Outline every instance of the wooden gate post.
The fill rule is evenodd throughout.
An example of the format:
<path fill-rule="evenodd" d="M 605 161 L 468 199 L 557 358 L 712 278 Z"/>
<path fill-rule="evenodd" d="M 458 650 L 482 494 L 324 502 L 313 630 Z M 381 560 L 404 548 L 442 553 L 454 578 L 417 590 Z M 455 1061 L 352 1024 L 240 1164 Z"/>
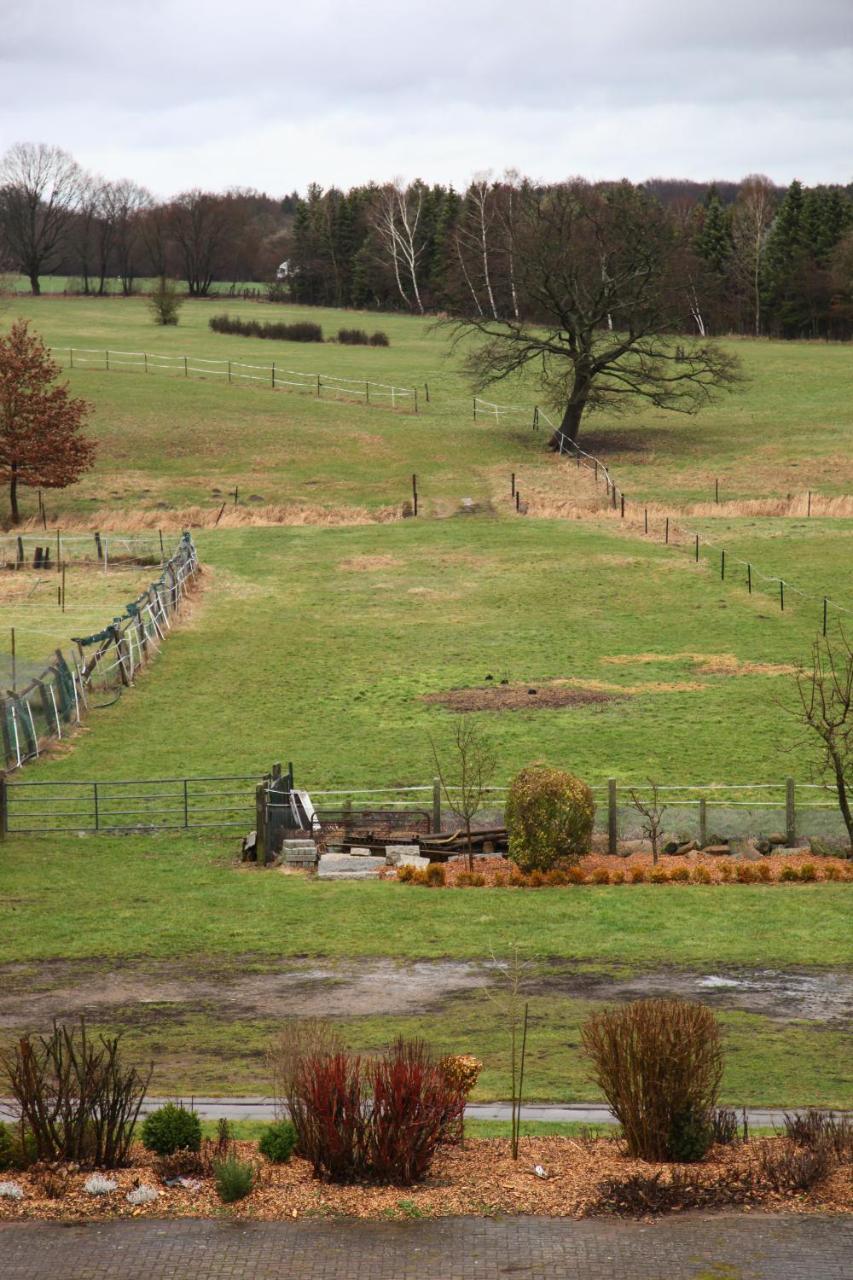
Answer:
<path fill-rule="evenodd" d="M 268 841 L 268 801 L 267 794 L 268 782 L 262 782 L 256 786 L 256 866 L 261 867 L 266 866 Z"/>
<path fill-rule="evenodd" d="M 612 856 L 617 854 L 618 833 L 617 812 L 617 797 L 616 780 L 612 778 L 608 780 L 608 852 Z"/>
<path fill-rule="evenodd" d="M 441 786 L 440 779 L 436 777 L 433 781 L 432 816 L 432 829 L 434 833 L 441 833 Z"/>

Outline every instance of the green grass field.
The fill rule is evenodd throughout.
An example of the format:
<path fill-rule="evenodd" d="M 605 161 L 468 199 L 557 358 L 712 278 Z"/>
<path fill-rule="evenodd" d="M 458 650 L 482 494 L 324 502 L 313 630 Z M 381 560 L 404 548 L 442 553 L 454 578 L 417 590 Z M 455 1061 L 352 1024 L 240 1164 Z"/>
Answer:
<path fill-rule="evenodd" d="M 431 698 L 464 689 L 475 707 L 499 681 L 537 691 L 521 709 L 478 713 L 497 754 L 499 782 L 530 759 L 548 758 L 591 780 L 745 783 L 811 779 L 814 761 L 784 710 L 792 694 L 791 666 L 808 654 L 825 595 L 853 607 L 849 519 L 684 514 L 678 507 L 712 498 L 715 477 L 724 499 L 846 494 L 853 483 L 853 371 L 847 349 L 821 344 L 737 343 L 750 383 L 693 420 L 646 412 L 593 422 L 583 444 L 604 455 L 633 504 L 654 503 L 651 536 L 594 508 L 589 477 L 547 452 L 531 425 L 534 385 L 497 389 L 492 398 L 524 406 L 498 423 L 472 418 L 470 393 L 442 331 L 414 318 L 305 310 L 330 333 L 353 323 L 389 332 L 390 349 L 274 344 L 214 335 L 206 321 L 222 302 L 187 302 L 176 330 L 155 329 L 141 300 L 48 298 L 8 302 L 1 320 L 26 313 L 51 345 L 222 357 L 431 389 L 417 416 L 217 381 L 74 367 L 71 385 L 96 403 L 97 470 L 73 490 L 47 495 L 49 515 L 81 530 L 102 519 L 175 531 L 190 507 L 214 514 L 237 484 L 244 527 L 197 528 L 205 585 L 153 665 L 114 706 L 92 712 L 78 738 L 21 775 L 31 781 L 261 772 L 276 760 L 294 760 L 299 782 L 311 788 L 428 783 L 435 770 L 429 741 L 447 742 L 455 712 Z M 45 962 L 83 966 L 68 983 L 95 982 L 134 963 L 236 968 L 301 956 L 481 959 L 519 942 L 542 962 L 641 970 L 654 965 L 692 972 L 722 966 L 849 969 L 849 886 L 630 888 L 539 893 L 408 891 L 397 885 L 320 885 L 234 867 L 234 844 L 210 838 L 60 836 L 9 839 L 0 849 L 0 959 L 36 988 Z M 157 1057 L 157 1090 L 265 1092 L 262 1059 L 275 1019 L 223 1015 L 203 1003 L 177 1009 L 157 1001 L 118 1005 L 107 1024 L 128 1026 L 131 1047 Z M 733 1103 L 850 1103 L 842 1029 L 826 1022 L 771 1018 L 734 1009 L 723 1014 L 729 1053 L 725 1092 Z M 505 1046 L 498 1017 L 473 993 L 403 1017 L 359 1016 L 346 1024 L 355 1043 L 369 1049 L 400 1031 L 429 1035 L 442 1049 L 479 1051 L 487 1063 L 480 1096 L 506 1096 Z M 535 995 L 530 1097 L 593 1097 L 577 1049 L 578 1026 L 593 1001 Z M 89 620 L 105 623 L 129 596 L 122 579 L 74 577 L 74 617 L 57 618 L 48 594 L 4 608 L 4 624 L 32 627 L 33 658 Z M 668 510 L 730 551 L 725 582 L 711 547 L 695 565 L 689 542 L 664 546 L 660 514 Z M 803 588 L 809 599 L 757 580 L 751 596 L 738 557 Z M 397 514 L 417 473 L 422 515 L 416 520 L 368 518 Z M 601 694 L 598 702 L 535 708 L 553 691 Z M 295 316 L 298 311 L 227 301 L 232 313 Z M 509 501 L 510 472 L 530 499 L 529 515 L 516 515 Z M 290 523 L 263 524 L 268 505 Z"/>
<path fill-rule="evenodd" d="M 392 341 L 388 349 L 260 341 L 212 333 L 207 320 L 224 306 L 221 298 L 187 302 L 176 330 L 153 326 L 144 300 L 55 298 L 5 300 L 3 319 L 25 315 L 52 346 L 93 349 L 91 360 L 102 363 L 102 349 L 175 353 L 285 368 L 420 388 L 419 418 L 353 404 L 242 385 L 227 386 L 222 377 L 202 382 L 166 374 L 76 368 L 69 374 L 75 391 L 96 403 L 95 431 L 101 443 L 96 473 L 56 501 L 56 514 L 85 512 L 95 504 L 122 509 L 159 503 L 217 505 L 211 490 L 237 487 L 271 502 L 303 501 L 334 509 L 342 504 L 397 506 L 408 496 L 411 471 L 418 474 L 426 504 L 487 497 L 502 486 L 515 463 L 547 467 L 543 436 L 531 430 L 532 407 L 538 398 L 534 377 L 488 391 L 487 399 L 522 407 L 496 424 L 483 417 L 473 422 L 471 390 L 460 370 L 462 351 L 450 352 L 448 331 L 420 318 L 226 301 L 232 315 L 312 320 L 321 323 L 328 338 L 342 326 L 383 327 Z M 810 488 L 827 495 L 850 492 L 853 477 L 853 365 L 843 344 L 732 342 L 743 363 L 747 382 L 693 419 L 642 407 L 621 417 L 593 416 L 580 444 L 605 458 L 631 499 L 677 502 L 712 501 L 716 476 L 724 499 L 781 497 Z"/>

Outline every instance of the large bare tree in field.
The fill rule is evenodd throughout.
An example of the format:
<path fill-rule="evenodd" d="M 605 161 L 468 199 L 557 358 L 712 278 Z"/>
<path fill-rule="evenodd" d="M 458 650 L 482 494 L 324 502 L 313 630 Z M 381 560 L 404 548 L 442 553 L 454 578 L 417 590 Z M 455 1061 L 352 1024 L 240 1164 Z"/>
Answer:
<path fill-rule="evenodd" d="M 801 665 L 796 675 L 798 702 L 795 712 L 805 728 L 818 739 L 822 774 L 832 780 L 853 853 L 853 736 L 853 649 L 840 625 L 835 635 L 820 637 L 813 644 L 810 661 Z"/>
<path fill-rule="evenodd" d="M 21 143 L 13 146 L 6 152 L 0 165 L 0 228 L 4 240 L 21 271 L 28 276 L 33 294 L 40 294 L 39 276 L 50 272 L 58 265 L 81 190 L 84 174 L 71 156 L 58 147 Z"/>
<path fill-rule="evenodd" d="M 373 216 L 373 225 L 383 261 L 392 269 L 399 295 L 409 309 L 425 313 L 421 293 L 420 274 L 425 245 L 420 223 L 423 209 L 424 187 L 419 181 L 405 187 L 398 181 L 381 189 Z"/>
<path fill-rule="evenodd" d="M 478 390 L 532 368 L 538 369 L 549 400 L 561 416 L 551 444 L 557 449 L 565 438 L 576 442 L 585 414 L 597 410 L 619 411 L 638 401 L 681 413 L 695 413 L 737 377 L 736 359 L 713 342 L 676 336 L 677 320 L 683 308 L 683 285 L 675 268 L 671 226 L 655 199 L 627 183 L 599 187 L 577 180 L 547 187 L 522 186 L 512 192 L 512 281 L 504 268 L 496 279 L 496 264 L 509 261 L 505 252 L 491 255 L 488 286 L 482 276 L 482 247 L 456 242 L 463 272 L 461 283 L 451 287 L 450 310 L 457 337 L 479 336 L 466 365 Z M 501 241 L 506 243 L 506 216 L 494 222 Z"/>

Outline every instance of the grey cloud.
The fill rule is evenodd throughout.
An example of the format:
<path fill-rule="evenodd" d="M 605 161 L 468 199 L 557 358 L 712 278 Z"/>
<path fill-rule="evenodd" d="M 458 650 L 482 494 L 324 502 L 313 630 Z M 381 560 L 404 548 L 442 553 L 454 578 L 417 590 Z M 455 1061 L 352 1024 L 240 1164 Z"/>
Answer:
<path fill-rule="evenodd" d="M 822 165 L 819 177 L 849 179 L 853 166 L 853 3 L 847 0 L 726 0 L 688 4 L 680 0 L 541 0 L 535 7 L 508 0 L 313 0 L 247 0 L 241 7 L 212 0 L 157 0 L 146 5 L 107 0 L 5 0 L 0 60 L 0 142 L 34 137 L 63 144 L 89 165 L 138 176 L 163 193 L 192 181 L 222 187 L 238 182 L 284 190 L 311 180 L 349 182 L 398 173 L 463 182 L 476 168 L 512 165 L 548 177 L 584 169 L 632 176 L 675 171 L 695 176 L 772 168 L 779 179 Z"/>

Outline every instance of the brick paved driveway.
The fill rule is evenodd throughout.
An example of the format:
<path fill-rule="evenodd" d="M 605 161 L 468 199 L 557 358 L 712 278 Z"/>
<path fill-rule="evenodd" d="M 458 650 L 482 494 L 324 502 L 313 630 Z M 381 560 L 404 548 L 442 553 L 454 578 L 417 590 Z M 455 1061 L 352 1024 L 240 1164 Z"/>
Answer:
<path fill-rule="evenodd" d="M 648 1224 L 607 1220 L 570 1221 L 530 1217 L 499 1220 L 464 1218 L 399 1223 L 298 1221 L 291 1223 L 251 1223 L 235 1221 L 137 1221 L 87 1225 L 19 1223 L 0 1225 L 0 1277 L 4 1280 L 276 1280 L 512 1280 L 752 1280 L 849 1280 L 853 1274 L 853 1217 L 689 1215 Z"/>

